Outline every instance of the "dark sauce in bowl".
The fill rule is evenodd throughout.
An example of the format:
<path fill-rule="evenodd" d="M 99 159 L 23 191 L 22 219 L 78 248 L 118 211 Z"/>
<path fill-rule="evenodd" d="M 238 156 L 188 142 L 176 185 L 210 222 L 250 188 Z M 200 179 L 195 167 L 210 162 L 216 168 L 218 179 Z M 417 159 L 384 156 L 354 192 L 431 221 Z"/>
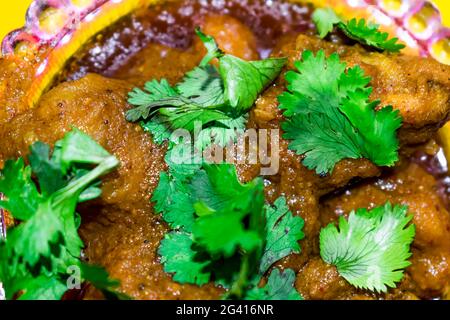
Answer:
<path fill-rule="evenodd" d="M 160 5 L 154 5 L 147 9 L 138 11 L 122 19 L 117 23 L 100 34 L 71 59 L 66 70 L 59 79 L 61 81 L 78 79 L 89 73 L 95 73 L 107 76 L 113 77 L 116 71 L 125 65 L 130 58 L 151 43 L 155 43 L 174 48 L 187 49 L 193 42 L 195 27 L 199 25 L 205 16 L 211 14 L 229 15 L 239 20 L 248 26 L 256 36 L 261 57 L 267 57 L 279 38 L 289 33 L 314 32 L 315 27 L 311 19 L 311 15 L 314 9 L 311 4 L 294 4 L 278 0 L 183 0 L 181 1 L 168 1 Z"/>

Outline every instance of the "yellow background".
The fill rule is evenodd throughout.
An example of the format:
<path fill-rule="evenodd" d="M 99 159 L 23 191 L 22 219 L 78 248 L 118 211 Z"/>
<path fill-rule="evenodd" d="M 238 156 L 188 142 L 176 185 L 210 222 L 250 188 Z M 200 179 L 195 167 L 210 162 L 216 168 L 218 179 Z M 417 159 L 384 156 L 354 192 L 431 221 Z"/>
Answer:
<path fill-rule="evenodd" d="M 31 1 L 32 0 L 18 0 L 14 1 L 6 0 L 1 0 L 0 7 L 0 40 L 10 31 L 17 28 L 23 26 L 24 22 L 24 18 L 26 9 Z M 434 0 L 435 3 L 440 7 L 443 14 L 446 25 L 450 26 L 450 0 Z"/>

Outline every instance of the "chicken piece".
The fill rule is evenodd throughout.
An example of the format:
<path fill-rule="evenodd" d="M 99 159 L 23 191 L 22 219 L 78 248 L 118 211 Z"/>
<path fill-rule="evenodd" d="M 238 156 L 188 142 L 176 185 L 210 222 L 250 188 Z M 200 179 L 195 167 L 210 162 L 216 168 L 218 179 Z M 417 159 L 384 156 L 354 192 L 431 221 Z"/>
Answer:
<path fill-rule="evenodd" d="M 170 84 L 175 85 L 183 77 L 185 73 L 191 70 L 199 64 L 203 56 L 201 52 L 190 49 L 185 51 L 178 49 L 152 43 L 132 57 L 125 65 L 115 72 L 114 77 L 118 79 L 122 79 L 132 83 L 137 86 L 141 87 L 148 81 L 155 79 L 160 80 L 166 78 Z"/>
<path fill-rule="evenodd" d="M 342 60 L 350 67 L 358 65 L 372 78 L 371 85 L 374 89 L 372 95 L 372 99 L 381 101 L 381 106 L 392 105 L 394 109 L 399 110 L 403 118 L 403 125 L 398 135 L 403 144 L 416 144 L 423 143 L 430 139 L 437 130 L 448 121 L 450 109 L 450 66 L 443 65 L 431 58 L 425 58 L 396 54 L 390 54 L 374 52 L 369 52 L 359 45 L 349 46 L 328 42 L 315 37 L 299 35 L 296 41 L 295 51 L 292 51 L 292 46 L 287 48 L 291 54 L 289 56 L 289 68 L 293 68 L 293 62 L 301 58 L 301 54 L 305 50 L 319 51 L 324 50 L 327 55 L 337 52 Z"/>
<path fill-rule="evenodd" d="M 380 98 L 384 104 L 394 103 L 394 100 L 384 100 L 385 93 L 387 99 L 391 99 L 395 93 L 404 90 L 404 82 L 409 84 L 411 94 L 416 102 L 414 111 L 417 115 L 411 116 L 410 106 L 404 104 L 394 105 L 405 118 L 403 126 L 398 133 L 403 150 L 420 143 L 426 142 L 447 119 L 450 108 L 450 82 L 443 76 L 450 69 L 431 60 L 418 58 L 386 55 L 365 52 L 362 48 L 337 45 L 319 40 L 315 37 L 300 35 L 294 43 L 287 38 L 282 40 L 281 44 L 274 51 L 275 56 L 285 56 L 289 58 L 288 70 L 293 68 L 293 61 L 299 59 L 301 53 L 305 49 L 316 51 L 322 48 L 329 54 L 337 50 L 341 55 L 343 60 L 352 65 L 357 63 L 373 77 L 374 99 Z M 301 157 L 288 150 L 286 141 L 281 141 L 280 146 L 280 172 L 275 176 L 267 178 L 266 188 L 267 198 L 273 201 L 280 195 L 285 195 L 293 215 L 300 215 L 305 221 L 305 239 L 300 242 L 303 250 L 301 254 L 293 254 L 279 263 L 280 267 L 298 270 L 306 263 L 311 255 L 318 254 L 318 235 L 320 227 L 318 202 L 320 197 L 347 184 L 352 181 L 378 176 L 381 171 L 369 161 L 363 159 L 355 160 L 343 160 L 337 164 L 332 174 L 324 177 L 315 174 L 301 165 Z M 279 129 L 283 116 L 278 107 L 277 97 L 285 90 L 285 84 L 282 78 L 277 83 L 264 92 L 257 102 L 255 108 L 251 111 L 248 128 Z M 408 74 L 409 67 L 405 61 L 399 65 L 403 68 L 401 73 L 406 79 L 389 80 L 389 75 L 374 67 L 367 66 L 360 61 L 351 60 L 352 55 L 364 56 L 372 56 L 375 65 L 378 56 L 383 56 L 378 59 L 385 62 L 401 60 L 415 62 L 416 66 L 429 71 L 423 74 L 439 84 L 439 93 L 435 92 L 437 86 L 432 87 L 431 92 L 424 93 L 424 86 L 420 86 L 421 80 L 416 73 L 415 78 Z M 438 110 L 429 110 L 426 105 L 420 106 L 428 99 L 428 105 L 438 104 Z M 258 171 L 244 168 L 242 175 L 246 181 L 254 176 L 247 177 L 245 173 Z M 412 298 L 417 296 L 413 293 L 403 295 L 403 291 L 395 294 L 397 298 L 400 294 L 405 298 Z M 414 81 L 418 82 L 419 89 L 413 91 Z M 434 67 L 440 70 L 436 75 L 432 72 Z M 388 87 L 390 92 L 383 91 L 383 87 Z M 353 210 L 359 206 L 352 206 Z M 314 43 L 315 47 L 309 44 Z"/>
<path fill-rule="evenodd" d="M 296 288 L 305 299 L 312 300 L 348 299 L 353 297 L 358 294 L 357 289 L 353 287 L 339 275 L 337 269 L 333 266 L 326 264 L 320 257 L 310 259 L 298 274 L 296 281 Z M 366 294 L 366 299 L 370 299 L 370 295 Z"/>
<path fill-rule="evenodd" d="M 223 290 L 218 288 L 211 284 L 200 287 L 187 284 L 183 285 L 173 281 L 171 275 L 164 271 L 157 252 L 160 242 L 169 230 L 160 215 L 155 215 L 149 201 L 145 201 L 131 211 L 120 211 L 112 206 L 93 207 L 89 205 L 82 212 L 83 223 L 79 233 L 87 246 L 84 252 L 90 263 L 102 265 L 108 270 L 111 278 L 120 280 L 121 286 L 121 291 L 136 299 L 149 300 L 168 300 L 219 299 Z M 85 299 L 96 298 L 97 294 L 95 290 L 89 290 Z"/>
<path fill-rule="evenodd" d="M 408 287 L 411 293 L 422 298 L 431 298 L 443 296 L 450 286 L 450 215 L 437 192 L 437 183 L 434 177 L 429 174 L 417 164 L 411 163 L 398 168 L 392 173 L 370 182 L 365 183 L 352 189 L 345 190 L 343 194 L 325 200 L 321 205 L 321 216 L 322 226 L 337 220 L 339 216 L 343 215 L 347 216 L 350 211 L 359 208 L 371 208 L 382 205 L 388 201 L 394 204 L 408 205 L 408 212 L 412 215 L 416 230 L 416 234 L 413 244 L 413 254 L 411 260 L 412 264 L 407 270 L 408 276 L 403 281 L 402 285 Z"/>
<path fill-rule="evenodd" d="M 24 98 L 26 95 L 33 78 L 33 74 L 35 61 L 29 61 L 28 59 L 24 59 L 20 57 L 12 57 L 7 59 L 0 57 L 0 126 L 5 122 L 9 121 L 16 115 L 26 110 L 28 106 L 24 102 Z"/>
<path fill-rule="evenodd" d="M 10 122 L 3 125 L 0 131 L 1 146 L 0 155 L 1 160 L 27 156 L 29 152 L 29 146 L 35 142 L 40 141 L 51 144 L 60 139 L 74 126 L 89 134 L 99 143 L 118 158 L 122 164 L 119 169 L 104 179 L 102 198 L 104 202 L 126 209 L 132 208 L 134 204 L 148 198 L 149 190 L 157 185 L 160 171 L 165 167 L 161 164 L 165 151 L 152 144 L 151 139 L 136 125 L 126 121 L 124 113 L 127 106 L 126 100 L 128 91 L 132 88 L 128 83 L 114 80 L 109 80 L 100 76 L 92 74 L 78 81 L 63 83 L 43 96 L 38 107 L 16 117 Z"/>
<path fill-rule="evenodd" d="M 120 167 L 103 179 L 101 198 L 81 206 L 79 210 L 83 217 L 83 222 L 80 233 L 86 245 L 85 255 L 89 262 L 105 266 L 113 278 L 121 280 L 121 290 L 132 297 L 143 299 L 176 299 L 219 298 L 220 290 L 211 286 L 199 288 L 193 286 L 176 284 L 163 270 L 158 261 L 157 249 L 160 241 L 168 229 L 158 214 L 154 216 L 150 199 L 151 195 L 159 180 L 160 172 L 166 168 L 164 160 L 165 148 L 153 144 L 151 138 L 138 125 L 127 122 L 123 113 L 129 108 L 126 102 L 127 93 L 131 87 L 128 83 L 91 74 L 79 80 L 61 84 L 46 94 L 36 108 L 15 118 L 12 122 L 1 127 L 0 138 L 3 142 L 0 148 L 0 159 L 8 159 L 27 155 L 29 146 L 34 142 L 39 140 L 52 145 L 74 126 L 85 132 L 119 159 Z"/>
<path fill-rule="evenodd" d="M 317 238 L 320 227 L 318 221 L 319 211 L 317 204 L 320 197 L 347 184 L 352 181 L 377 176 L 381 173 L 380 169 L 369 161 L 364 159 L 347 159 L 338 163 L 330 175 L 320 176 L 305 168 L 301 163 L 301 157 L 288 150 L 288 143 L 282 139 L 280 143 L 280 169 L 278 175 L 266 177 L 267 181 L 268 198 L 273 202 L 279 195 L 284 195 L 287 199 L 293 214 L 303 216 L 305 223 L 305 229 L 306 237 L 302 246 L 309 252 L 317 250 Z M 248 128 L 269 129 L 280 129 L 280 124 L 284 119 L 282 113 L 278 107 L 277 97 L 285 90 L 285 80 L 281 77 L 276 84 L 266 90 L 257 101 L 255 107 L 250 113 Z M 436 123 L 427 122 L 425 135 L 423 131 L 423 120 L 418 116 L 417 120 L 409 118 L 410 124 L 406 120 L 404 126 L 409 127 L 408 131 L 401 129 L 399 133 L 402 144 L 402 148 L 406 148 L 417 143 L 425 142 L 446 120 L 450 104 L 441 102 L 441 109 L 445 107 L 445 112 L 436 113 L 435 117 L 441 116 L 441 118 L 435 119 Z M 274 51 L 274 55 L 289 57 L 288 69 L 293 69 L 293 61 L 298 60 L 303 49 L 300 44 L 309 39 L 318 46 L 309 48 L 316 51 L 320 48 L 337 45 L 319 40 L 315 37 L 301 35 L 295 40 L 288 37 L 281 40 L 279 45 Z M 303 254 L 290 256 L 291 262 L 283 261 L 282 265 L 291 267 L 297 270 L 305 261 Z M 242 178 L 246 181 L 253 179 L 260 171 L 256 168 L 243 167 L 239 170 Z M 417 64 L 425 64 L 440 65 L 425 59 L 414 58 Z M 450 86 L 446 84 L 446 86 L 442 85 L 441 91 L 450 96 Z M 383 80 L 379 79 L 373 86 L 384 85 Z M 352 53 L 352 49 L 341 45 L 341 47 Z M 393 87 L 391 91 L 402 90 L 398 87 Z M 392 58 L 389 56 L 382 56 L 384 60 Z M 418 98 L 425 98 L 419 91 Z M 398 83 L 393 83 L 393 86 L 402 86 Z M 398 108 L 403 113 L 403 105 Z M 385 74 L 379 74 L 380 79 Z"/>

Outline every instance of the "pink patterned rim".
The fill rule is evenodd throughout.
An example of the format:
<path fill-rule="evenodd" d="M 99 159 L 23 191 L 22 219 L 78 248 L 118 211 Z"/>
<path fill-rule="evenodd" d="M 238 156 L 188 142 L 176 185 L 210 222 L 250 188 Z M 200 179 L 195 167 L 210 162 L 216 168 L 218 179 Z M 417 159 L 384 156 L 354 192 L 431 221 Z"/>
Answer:
<path fill-rule="evenodd" d="M 352 7 L 366 8 L 369 13 L 378 23 L 388 26 L 396 26 L 397 36 L 403 40 L 409 47 L 417 49 L 423 55 L 430 55 L 442 63 L 450 64 L 450 29 L 443 27 L 440 13 L 437 7 L 429 1 L 423 0 L 341 0 L 329 2 L 338 5 L 344 3 Z M 26 15 L 26 23 L 24 27 L 13 31 L 5 37 L 2 43 L 2 51 L 3 55 L 13 54 L 19 44 L 27 44 L 34 48 L 48 47 L 52 48 L 57 47 L 60 42 L 70 41 L 70 36 L 83 21 L 91 20 L 101 13 L 102 9 L 106 3 L 125 3 L 133 0 L 35 0 L 30 6 Z"/>

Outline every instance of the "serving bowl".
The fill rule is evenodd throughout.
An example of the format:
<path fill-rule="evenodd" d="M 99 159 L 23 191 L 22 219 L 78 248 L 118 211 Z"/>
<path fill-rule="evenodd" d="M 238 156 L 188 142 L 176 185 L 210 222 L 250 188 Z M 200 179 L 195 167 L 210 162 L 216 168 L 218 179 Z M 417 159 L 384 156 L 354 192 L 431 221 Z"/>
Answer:
<path fill-rule="evenodd" d="M 24 109 L 34 107 L 44 93 L 57 83 L 66 68 L 68 61 L 81 52 L 92 39 L 101 37 L 103 32 L 130 13 L 164 2 L 153 0 L 71 0 L 49 0 L 45 1 L 33 1 L 27 13 L 25 26 L 10 33 L 2 42 L 2 54 L 5 60 L 12 61 L 18 65 L 26 65 L 27 75 L 19 73 L 0 80 L 0 88 L 10 88 L 16 83 L 20 83 L 20 91 L 17 102 Z M 443 63 L 450 64 L 450 30 L 443 27 L 439 11 L 430 1 L 350 1 L 316 1 L 316 6 L 333 6 L 341 15 L 352 17 L 364 17 L 382 25 L 385 30 L 398 37 L 408 45 L 406 53 L 431 57 Z M 6 236 L 6 223 L 4 211 L 0 211 L 0 228 L 1 236 Z M 447 129 L 442 129 L 441 134 L 443 147 L 448 149 Z M 220 6 L 222 1 L 211 1 L 211 5 Z M 274 1 L 267 0 L 266 3 L 269 7 Z"/>

